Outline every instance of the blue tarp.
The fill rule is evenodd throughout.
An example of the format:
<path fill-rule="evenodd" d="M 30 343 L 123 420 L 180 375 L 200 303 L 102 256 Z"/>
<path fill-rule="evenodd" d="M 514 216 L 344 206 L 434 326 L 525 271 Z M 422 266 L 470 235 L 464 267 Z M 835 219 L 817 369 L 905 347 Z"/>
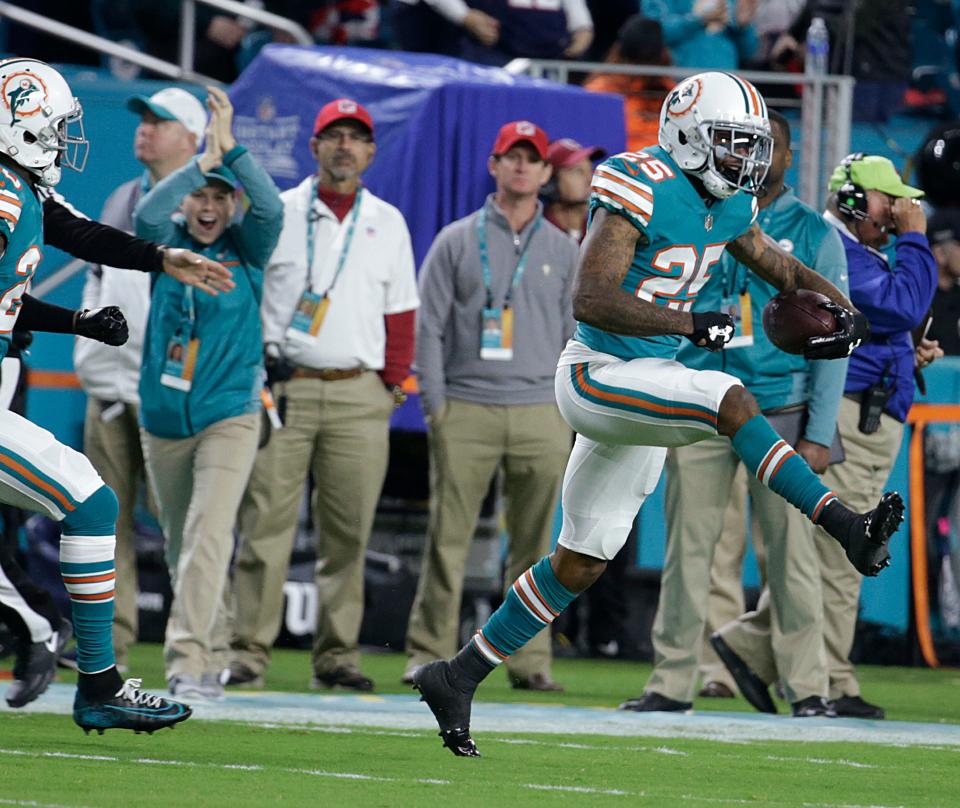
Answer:
<path fill-rule="evenodd" d="M 282 189 L 289 188 L 317 169 L 308 146 L 314 117 L 321 106 L 334 98 L 349 97 L 366 106 L 374 119 L 378 152 L 363 180 L 373 192 L 399 208 L 407 220 L 419 265 L 440 228 L 478 208 L 493 186 L 485 165 L 499 127 L 510 120 L 529 119 L 544 128 L 552 139 L 568 137 L 615 152 L 623 151 L 625 140 L 622 98 L 614 95 L 588 93 L 582 89 L 531 78 L 446 57 L 351 48 L 271 45 L 262 51 L 231 88 L 230 94 L 236 109 L 236 135 L 265 166 Z"/>

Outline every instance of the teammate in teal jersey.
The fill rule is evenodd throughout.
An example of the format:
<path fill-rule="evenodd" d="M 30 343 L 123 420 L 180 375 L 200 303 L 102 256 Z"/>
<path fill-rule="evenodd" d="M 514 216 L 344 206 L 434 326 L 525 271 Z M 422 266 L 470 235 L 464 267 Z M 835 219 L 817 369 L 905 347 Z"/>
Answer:
<path fill-rule="evenodd" d="M 190 707 L 142 692 L 139 679 L 121 680 L 113 660 L 112 639 L 116 498 L 83 455 L 58 442 L 52 434 L 8 410 L 0 411 L 0 501 L 47 514 L 61 522 L 60 566 L 65 586 L 69 594 L 78 652 L 79 677 L 72 717 L 84 730 L 118 728 L 151 732 L 190 717 Z M 54 68 L 36 60 L 15 58 L 0 62 L 0 291 L 0 356 L 6 353 L 14 326 L 30 330 L 77 334 L 118 346 L 127 339 L 126 321 L 117 307 L 75 311 L 44 303 L 26 293 L 41 256 L 43 221 L 37 187 L 57 185 L 63 165 L 82 171 L 87 143 L 81 125 L 82 110 L 63 77 Z M 164 270 L 208 292 L 232 287 L 227 270 L 185 251 L 172 262 L 164 261 Z"/>
<path fill-rule="evenodd" d="M 556 385 L 558 405 L 577 435 L 563 482 L 563 523 L 556 551 L 522 574 L 488 622 L 452 660 L 431 662 L 418 670 L 413 680 L 439 722 L 443 743 L 457 756 L 479 755 L 468 728 L 475 687 L 500 663 L 550 623 L 581 592 L 593 583 L 624 543 L 640 506 L 658 482 L 668 447 L 684 445 L 718 434 L 730 437 L 735 451 L 762 483 L 791 502 L 842 544 L 852 563 L 864 574 L 875 575 L 888 563 L 887 543 L 903 519 L 903 503 L 896 493 L 885 494 L 875 509 L 863 515 L 846 508 L 762 416 L 755 400 L 736 378 L 721 372 L 691 370 L 674 360 L 682 336 L 707 350 L 720 350 L 733 336 L 734 322 L 726 313 L 692 311 L 693 301 L 725 250 L 780 290 L 808 288 L 826 295 L 839 326 L 834 334 L 808 340 L 806 357 L 824 359 L 845 357 L 870 334 L 867 320 L 838 289 L 784 251 L 757 227 L 755 195 L 760 191 L 771 159 L 772 143 L 764 100 L 753 86 L 732 74 L 708 72 L 686 79 L 668 94 L 661 111 L 659 147 L 615 156 L 599 166 L 594 177 L 589 231 L 582 247 L 574 298 L 574 314 L 580 325 L 558 362 Z"/>

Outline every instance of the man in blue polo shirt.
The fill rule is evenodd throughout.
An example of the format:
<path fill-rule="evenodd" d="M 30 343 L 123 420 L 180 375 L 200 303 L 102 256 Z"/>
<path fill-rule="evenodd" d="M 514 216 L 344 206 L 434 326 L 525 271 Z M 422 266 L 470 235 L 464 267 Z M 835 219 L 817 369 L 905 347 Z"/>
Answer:
<path fill-rule="evenodd" d="M 712 560 L 723 531 L 724 516 L 740 461 L 728 438 L 721 436 L 676 448 L 668 456 L 667 494 L 668 544 L 653 635 L 656 665 L 636 710 L 678 710 L 689 708 L 695 687 L 710 590 Z M 846 370 L 847 360 L 811 361 L 781 352 L 770 343 L 760 326 L 763 306 L 779 291 L 725 253 L 717 272 L 698 296 L 695 310 L 732 312 L 737 324 L 735 336 L 722 352 L 706 352 L 691 345 L 682 347 L 677 359 L 693 369 L 721 371 L 737 376 L 755 396 L 764 413 L 814 470 L 821 474 L 827 467 Z M 819 571 L 813 536 L 814 524 L 750 474 L 749 490 L 763 533 L 767 585 L 758 614 L 768 647 L 772 641 L 769 670 L 774 679 L 779 668 L 795 715 L 810 716 L 826 714 L 827 674 L 823 649 Z M 774 144 L 772 162 L 759 200 L 758 224 L 780 245 L 846 293 L 846 264 L 840 236 L 818 213 L 800 201 L 783 182 L 791 160 L 789 121 L 772 110 L 769 115 Z M 797 429 L 790 435 L 777 420 L 788 421 Z M 743 557 L 743 532 L 734 538 Z"/>

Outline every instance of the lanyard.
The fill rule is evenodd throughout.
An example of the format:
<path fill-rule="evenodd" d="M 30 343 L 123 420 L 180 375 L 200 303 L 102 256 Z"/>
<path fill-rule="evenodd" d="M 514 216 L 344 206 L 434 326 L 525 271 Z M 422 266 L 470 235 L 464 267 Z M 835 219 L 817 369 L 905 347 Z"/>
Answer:
<path fill-rule="evenodd" d="M 491 275 L 487 245 L 486 229 L 487 209 L 485 205 L 480 212 L 477 225 L 480 257 L 486 291 L 486 308 L 493 308 L 493 299 Z M 524 272 L 531 242 L 541 223 L 542 216 L 538 213 L 532 227 L 513 274 L 513 278 L 504 299 L 504 308 L 509 308 L 513 292 L 519 285 Z"/>
<path fill-rule="evenodd" d="M 317 180 L 313 179 L 311 187 L 310 203 L 307 214 L 307 289 L 312 292 L 313 262 L 315 250 L 316 224 L 320 217 L 313 210 L 313 202 L 317 194 Z M 352 207 L 347 230 L 332 281 L 324 293 L 326 297 L 334 286 L 343 270 L 352 241 L 360 207 L 362 187 L 358 187 L 354 203 Z"/>

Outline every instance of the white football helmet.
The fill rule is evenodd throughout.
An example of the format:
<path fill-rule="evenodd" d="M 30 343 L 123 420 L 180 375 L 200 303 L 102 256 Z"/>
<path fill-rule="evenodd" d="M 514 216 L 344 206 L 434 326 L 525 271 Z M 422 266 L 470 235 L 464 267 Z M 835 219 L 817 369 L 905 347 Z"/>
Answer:
<path fill-rule="evenodd" d="M 39 184 L 54 187 L 60 180 L 62 166 L 82 171 L 86 161 L 88 144 L 83 131 L 81 106 L 60 73 L 45 63 L 28 58 L 14 58 L 0 61 L 0 152 L 38 177 Z"/>
<path fill-rule="evenodd" d="M 661 109 L 659 133 L 659 143 L 684 171 L 698 177 L 713 196 L 724 199 L 741 190 L 754 195 L 760 191 L 771 161 L 773 144 L 764 99 L 752 84 L 730 73 L 706 72 L 689 77 L 678 84 L 667 96 Z"/>

